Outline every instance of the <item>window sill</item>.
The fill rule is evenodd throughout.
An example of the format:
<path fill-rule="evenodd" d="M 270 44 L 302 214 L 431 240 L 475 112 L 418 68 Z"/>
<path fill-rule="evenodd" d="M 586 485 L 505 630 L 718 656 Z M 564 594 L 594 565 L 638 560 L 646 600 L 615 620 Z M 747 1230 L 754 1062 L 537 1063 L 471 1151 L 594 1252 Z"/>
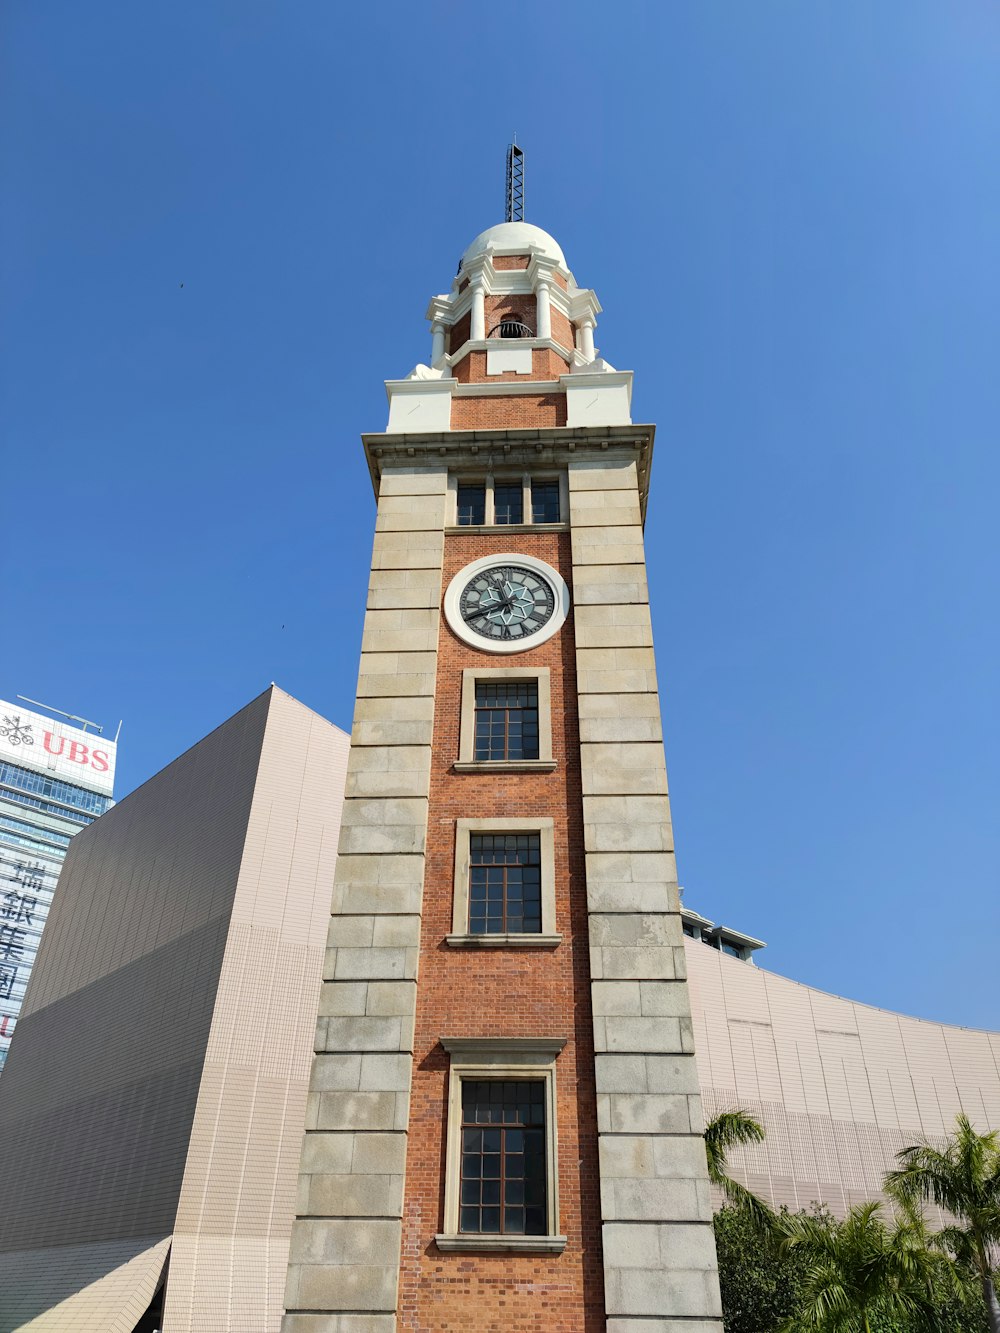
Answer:
<path fill-rule="evenodd" d="M 570 532 L 570 525 L 566 522 L 553 522 L 555 523 L 452 525 L 446 526 L 445 531 L 446 535 L 464 534 L 481 535 L 504 533 L 557 532 Z"/>
<path fill-rule="evenodd" d="M 564 1236 L 524 1236 L 439 1234 L 434 1237 L 439 1250 L 450 1252 L 541 1253 L 560 1254 L 565 1248 L 568 1239 Z"/>
<path fill-rule="evenodd" d="M 490 773 L 497 774 L 523 772 L 552 772 L 557 766 L 557 761 L 553 759 L 537 759 L 535 760 L 500 760 L 456 761 L 453 765 L 453 771 L 457 773 Z"/>
<path fill-rule="evenodd" d="M 494 934 L 450 934 L 445 937 L 447 944 L 454 948 L 553 948 L 562 943 L 562 934 L 522 933 L 496 933 Z"/>

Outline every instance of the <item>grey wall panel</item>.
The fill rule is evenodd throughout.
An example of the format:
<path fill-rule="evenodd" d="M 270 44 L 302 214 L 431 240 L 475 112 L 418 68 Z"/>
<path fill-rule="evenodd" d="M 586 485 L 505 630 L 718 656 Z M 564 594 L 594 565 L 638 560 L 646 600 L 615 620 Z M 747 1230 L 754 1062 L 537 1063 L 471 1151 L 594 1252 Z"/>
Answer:
<path fill-rule="evenodd" d="M 270 702 L 265 693 L 77 836 L 67 856 L 0 1088 L 0 1137 L 11 1159 L 0 1179 L 0 1247 L 12 1249 L 91 1242 L 103 1238 L 170 1233 L 175 1213 Z"/>
<path fill-rule="evenodd" d="M 0 1179 L 0 1249 L 20 1249 L 171 1232 L 198 1092 L 225 939 L 225 921 L 214 921 L 25 1018 L 18 1032 L 0 1100 L 0 1141 L 4 1146 L 4 1168 Z"/>
<path fill-rule="evenodd" d="M 686 945 L 701 1090 L 706 1116 L 740 1107 L 762 1121 L 766 1142 L 731 1152 L 733 1175 L 773 1203 L 801 1209 L 822 1201 L 840 1216 L 854 1203 L 879 1197 L 884 1173 L 894 1167 L 897 1152 L 923 1136 L 940 1143 L 961 1110 L 982 1130 L 1000 1128 L 1000 1042 L 996 1034 L 938 1024 L 870 1007 L 805 986 L 728 956 L 690 938 Z"/>
<path fill-rule="evenodd" d="M 21 1327 L 21 1311 L 39 1309 L 38 1332 L 69 1328 L 56 1309 L 81 1282 L 97 1301 L 72 1327 L 125 1330 L 134 1253 L 171 1243 L 164 1329 L 169 1333 L 276 1333 L 280 1316 L 319 989 L 330 907 L 349 741 L 347 735 L 273 687 L 78 836 L 67 860 L 0 1090 L 0 1272 L 5 1279 L 0 1333 Z"/>

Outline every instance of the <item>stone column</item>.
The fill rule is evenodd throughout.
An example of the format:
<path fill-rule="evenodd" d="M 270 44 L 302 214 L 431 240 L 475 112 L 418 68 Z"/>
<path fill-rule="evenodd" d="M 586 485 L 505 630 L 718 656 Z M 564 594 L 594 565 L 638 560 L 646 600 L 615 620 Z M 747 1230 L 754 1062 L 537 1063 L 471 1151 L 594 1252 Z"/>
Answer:
<path fill-rule="evenodd" d="M 630 455 L 571 464 L 568 472 L 594 1030 L 607 1333 L 723 1333 L 698 1080 L 696 1070 L 648 601 L 636 466 Z"/>
<path fill-rule="evenodd" d="M 589 316 L 585 316 L 580 322 L 579 326 L 580 340 L 580 350 L 586 361 L 591 363 L 595 358 L 594 331 L 594 320 Z"/>
<path fill-rule="evenodd" d="M 441 321 L 435 320 L 431 326 L 432 340 L 431 367 L 437 366 L 445 354 L 445 326 Z"/>
<path fill-rule="evenodd" d="M 481 275 L 477 275 L 472 281 L 472 301 L 470 338 L 474 341 L 481 341 L 486 339 L 485 312 L 485 290 Z"/>
<path fill-rule="evenodd" d="M 551 312 L 551 292 L 549 279 L 547 274 L 539 274 L 536 280 L 535 290 L 536 294 L 537 323 L 536 336 L 540 339 L 551 339 L 552 335 Z"/>
<path fill-rule="evenodd" d="M 395 1330 L 416 984 L 426 840 L 447 478 L 446 468 L 400 467 L 382 475 L 342 827 L 299 1182 L 298 1214 L 292 1237 L 283 1333 L 364 1329 L 365 1333 L 391 1333 Z"/>

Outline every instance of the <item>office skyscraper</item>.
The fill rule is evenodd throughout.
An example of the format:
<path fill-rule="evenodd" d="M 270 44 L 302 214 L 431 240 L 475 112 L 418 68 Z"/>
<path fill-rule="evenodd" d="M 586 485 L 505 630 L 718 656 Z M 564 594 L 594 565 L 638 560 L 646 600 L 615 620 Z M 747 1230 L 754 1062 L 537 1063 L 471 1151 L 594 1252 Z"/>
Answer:
<path fill-rule="evenodd" d="M 65 855 L 73 836 L 111 806 L 117 744 L 98 733 L 28 710 L 23 703 L 0 702 L 0 1071 L 1 1075 Z"/>

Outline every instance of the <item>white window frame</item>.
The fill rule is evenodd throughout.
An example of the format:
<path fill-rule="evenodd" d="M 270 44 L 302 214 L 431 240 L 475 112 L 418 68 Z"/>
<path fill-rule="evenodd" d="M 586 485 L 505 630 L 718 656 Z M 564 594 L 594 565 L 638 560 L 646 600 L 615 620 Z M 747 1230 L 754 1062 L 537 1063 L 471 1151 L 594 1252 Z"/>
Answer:
<path fill-rule="evenodd" d="M 462 948 L 553 948 L 561 943 L 562 935 L 556 932 L 554 844 L 554 820 L 549 817 L 520 818 L 456 819 L 452 934 L 445 936 L 448 946 Z M 469 929 L 470 838 L 473 833 L 509 833 L 539 834 L 541 867 L 541 933 L 472 934 Z"/>
<path fill-rule="evenodd" d="M 443 1232 L 434 1237 L 439 1249 L 446 1251 L 562 1253 L 567 1238 L 559 1232 L 558 1159 L 558 1130 L 556 1114 L 556 1060 L 566 1043 L 566 1037 L 440 1037 L 441 1044 L 450 1056 L 446 1137 L 446 1160 Z M 461 1162 L 462 1081 L 496 1080 L 544 1081 L 545 1090 L 547 1235 L 529 1236 L 459 1232 Z"/>
<path fill-rule="evenodd" d="M 567 471 L 555 469 L 549 470 L 542 469 L 537 474 L 520 471 L 499 472 L 468 476 L 450 473 L 448 484 L 447 528 L 463 534 L 481 532 L 486 528 L 517 532 L 525 530 L 560 531 L 568 529 L 569 500 Z M 515 481 L 520 476 L 522 486 L 522 524 L 495 524 L 494 491 L 495 482 L 508 483 Z M 536 523 L 532 521 L 531 488 L 532 481 L 559 481 L 560 519 L 553 523 Z M 483 485 L 485 489 L 484 524 L 458 526 L 458 511 L 457 492 L 460 483 L 467 485 Z"/>
<path fill-rule="evenodd" d="M 460 720 L 459 758 L 452 767 L 459 773 L 551 771 L 557 767 L 552 749 L 551 700 L 551 672 L 549 667 L 497 667 L 493 668 L 467 668 L 463 670 Z M 495 760 L 478 760 L 474 758 L 475 746 L 475 699 L 477 683 L 507 680 L 535 680 L 537 684 L 538 706 L 539 754 L 537 759 Z"/>

